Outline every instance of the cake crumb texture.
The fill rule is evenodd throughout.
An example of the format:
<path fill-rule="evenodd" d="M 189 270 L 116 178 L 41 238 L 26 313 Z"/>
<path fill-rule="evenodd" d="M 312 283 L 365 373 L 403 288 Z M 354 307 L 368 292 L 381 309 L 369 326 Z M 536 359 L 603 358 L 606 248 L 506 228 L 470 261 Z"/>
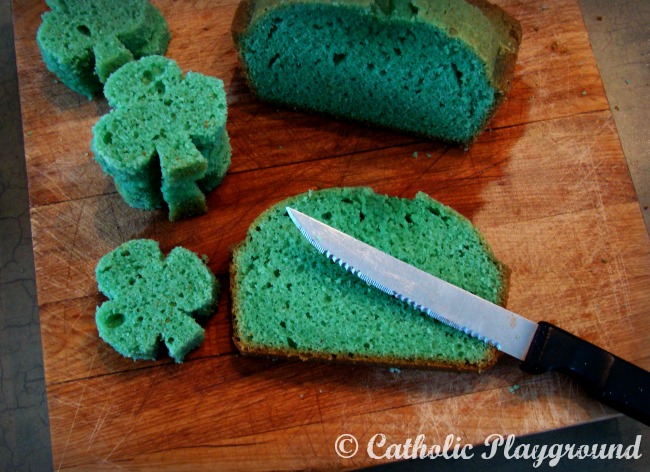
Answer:
<path fill-rule="evenodd" d="M 344 2 L 321 0 L 244 0 L 238 8 L 232 28 L 244 74 L 253 92 L 264 100 L 359 121 L 398 129 L 454 142 L 467 143 L 475 139 L 487 124 L 510 87 L 521 36 L 520 24 L 499 8 L 481 0 L 466 1 L 462 0 L 351 0 Z"/>
<path fill-rule="evenodd" d="M 182 247 L 175 247 L 165 259 L 156 241 L 144 239 L 127 241 L 101 258 L 96 268 L 96 274 L 99 290 L 110 299 L 96 309 L 96 323 L 100 337 L 122 355 L 130 358 L 152 360 L 156 359 L 165 345 L 170 356 L 180 363 L 188 352 L 201 344 L 204 338 L 204 330 L 199 323 L 205 320 L 215 312 L 218 302 L 219 284 L 214 275 L 196 254 Z"/>
<path fill-rule="evenodd" d="M 104 171 L 113 178 L 116 188 L 127 204 L 135 208 L 148 209 L 168 207 L 170 221 L 205 213 L 207 206 L 204 194 L 216 188 L 224 177 L 230 164 L 231 150 L 226 129 L 227 107 L 223 81 L 191 71 L 185 75 L 174 61 L 160 56 L 149 56 L 125 65 L 109 77 L 104 92 L 112 111 L 102 117 L 94 127 L 91 146 L 96 160 Z"/>
<path fill-rule="evenodd" d="M 52 10 L 43 14 L 41 24 L 37 33 L 37 42 L 48 69 L 56 74 L 63 83 L 73 90 L 91 99 L 102 91 L 102 86 L 106 81 L 110 74 L 127 62 L 148 55 L 163 55 L 166 51 L 171 35 L 166 21 L 161 12 L 146 0 L 46 0 Z"/>
<path fill-rule="evenodd" d="M 231 273 L 235 343 L 242 353 L 372 362 L 393 365 L 412 365 L 481 370 L 493 364 L 496 359 L 495 348 L 441 323 L 406 304 L 369 285 L 320 254 L 300 233 L 285 211 L 288 205 L 423 270 L 494 303 L 505 304 L 507 288 L 507 270 L 495 257 L 483 238 L 467 219 L 423 193 L 418 193 L 413 200 L 380 195 L 367 188 L 336 188 L 305 193 L 276 204 L 253 222 L 242 244 L 234 251 Z"/>

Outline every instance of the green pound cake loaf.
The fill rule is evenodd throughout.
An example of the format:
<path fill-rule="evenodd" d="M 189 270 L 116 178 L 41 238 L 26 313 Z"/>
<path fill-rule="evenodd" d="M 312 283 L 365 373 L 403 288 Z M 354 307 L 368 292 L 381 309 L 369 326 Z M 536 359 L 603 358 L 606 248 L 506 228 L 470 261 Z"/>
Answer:
<path fill-rule="evenodd" d="M 127 62 L 139 57 L 156 54 L 161 55 L 166 52 L 170 37 L 168 26 L 162 14 L 146 0 L 125 0 L 117 2 L 110 0 L 45 0 L 52 10 L 43 14 L 42 22 L 37 34 L 37 42 L 47 67 L 58 76 L 63 83 L 73 90 L 91 99 L 102 91 L 102 87 L 111 73 Z"/>
<path fill-rule="evenodd" d="M 183 77 L 181 70 L 173 60 L 158 56 L 149 56 L 127 64 L 111 75 L 106 84 L 104 92 L 109 104 L 114 110 L 102 117 L 94 127 L 91 146 L 96 160 L 104 171 L 112 177 L 119 193 L 131 207 L 143 209 L 169 208 L 169 219 L 173 221 L 207 212 L 205 193 L 214 189 L 224 177 L 231 161 L 231 150 L 226 129 L 227 109 L 224 87 L 220 79 L 190 72 Z"/>
<path fill-rule="evenodd" d="M 285 210 L 290 206 L 423 270 L 492 302 L 504 305 L 507 291 L 507 270 L 496 259 L 484 240 L 469 221 L 453 210 L 421 193 L 412 200 L 380 195 L 367 188 L 337 188 L 305 193 L 278 203 L 256 219 L 250 227 L 245 239 L 234 251 L 231 269 L 231 283 L 235 344 L 242 353 L 374 363 L 448 368 L 481 371 L 496 362 L 496 350 L 487 344 L 439 322 L 401 301 L 369 285 L 322 255 L 300 234 Z"/>
<path fill-rule="evenodd" d="M 218 302 L 219 284 L 210 270 L 196 254 L 182 247 L 175 247 L 165 259 L 155 241 L 143 239 L 128 241 L 103 257 L 97 265 L 96 274 L 99 290 L 110 299 L 96 309 L 96 322 L 100 337 L 122 355 L 136 359 L 154 360 L 165 345 L 170 356 L 180 363 L 188 352 L 201 344 L 204 338 L 204 330 L 199 323 L 214 313 Z"/>
<path fill-rule="evenodd" d="M 263 100 L 406 131 L 454 142 L 469 143 L 485 128 L 510 87 L 521 37 L 520 24 L 499 8 L 482 0 L 242 0 L 232 25 L 232 32 L 244 74 L 253 92 Z"/>

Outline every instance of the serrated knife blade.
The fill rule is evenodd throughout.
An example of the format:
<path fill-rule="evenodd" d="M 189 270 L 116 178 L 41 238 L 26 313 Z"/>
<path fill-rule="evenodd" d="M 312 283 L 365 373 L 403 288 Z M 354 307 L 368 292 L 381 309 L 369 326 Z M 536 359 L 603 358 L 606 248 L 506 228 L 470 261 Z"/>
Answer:
<path fill-rule="evenodd" d="M 585 386 L 592 396 L 642 422 L 650 425 L 650 373 L 572 334 L 544 321 L 536 323 L 466 291 L 400 260 L 294 209 L 287 207 L 287 213 L 305 238 L 322 254 L 378 289 L 407 303 L 442 322 L 491 344 L 503 352 L 522 360 L 521 368 L 528 373 L 536 374 L 552 370 L 560 371 L 572 376 Z"/>

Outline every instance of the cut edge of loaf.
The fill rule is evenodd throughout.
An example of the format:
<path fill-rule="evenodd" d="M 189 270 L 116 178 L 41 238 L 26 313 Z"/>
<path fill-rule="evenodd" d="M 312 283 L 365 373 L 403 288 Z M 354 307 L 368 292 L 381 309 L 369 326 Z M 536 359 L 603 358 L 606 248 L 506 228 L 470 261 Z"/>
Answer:
<path fill-rule="evenodd" d="M 483 362 L 472 364 L 461 362 L 452 362 L 441 360 L 405 359 L 377 356 L 356 355 L 352 356 L 340 356 L 324 352 L 312 351 L 299 352 L 291 349 L 277 349 L 264 346 L 245 344 L 238 335 L 238 318 L 240 311 L 238 300 L 238 288 L 236 275 L 235 256 L 244 245 L 248 236 L 248 229 L 244 240 L 231 248 L 231 263 L 229 269 L 229 285 L 233 335 L 232 339 L 236 348 L 243 356 L 274 357 L 290 359 L 299 359 L 303 361 L 318 361 L 396 367 L 405 367 L 444 370 L 482 372 L 494 366 L 502 353 L 490 344 L 487 356 Z M 497 305 L 505 307 L 507 302 L 510 282 L 511 271 L 509 267 L 497 259 L 484 237 L 473 224 L 472 226 L 482 246 L 491 259 L 500 269 L 501 289 Z M 264 211 L 250 223 L 249 228 L 254 227 L 269 213 L 273 211 L 279 204 L 290 206 L 292 201 L 302 196 L 305 192 L 279 200 Z M 461 218 L 467 220 L 467 218 L 452 208 L 447 207 Z M 347 187 L 333 187 L 322 191 L 334 191 Z"/>
<path fill-rule="evenodd" d="M 468 141 L 447 141 L 463 145 L 470 145 L 474 143 L 487 127 L 504 101 L 512 86 L 515 68 L 523 33 L 520 22 L 500 7 L 485 0 L 464 0 L 469 4 L 479 9 L 495 28 L 506 34 L 513 40 L 512 49 L 502 48 L 494 65 L 494 73 L 489 78 L 491 84 L 496 90 L 494 103 L 482 123 L 478 131 Z M 237 6 L 231 26 L 231 35 L 239 55 L 241 40 L 253 17 L 258 0 L 242 0 Z M 282 102 L 270 100 L 260 95 L 250 79 L 251 75 L 245 62 L 240 57 L 239 64 L 241 68 L 243 77 L 251 93 L 258 99 L 265 102 L 283 106 L 287 106 Z M 380 125 L 342 117 L 327 113 L 319 113 L 319 114 L 364 124 L 375 127 Z M 446 141 L 442 138 L 412 131 L 402 131 L 408 133 Z"/>

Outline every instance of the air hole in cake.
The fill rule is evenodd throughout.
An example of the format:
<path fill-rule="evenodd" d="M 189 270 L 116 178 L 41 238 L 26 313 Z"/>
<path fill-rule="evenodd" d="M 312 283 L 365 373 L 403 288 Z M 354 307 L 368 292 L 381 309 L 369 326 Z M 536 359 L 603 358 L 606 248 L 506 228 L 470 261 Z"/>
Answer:
<path fill-rule="evenodd" d="M 163 82 L 161 81 L 157 81 L 155 84 L 155 88 L 158 94 L 159 93 L 161 95 L 165 93 L 166 89 L 166 88 Z"/>
<path fill-rule="evenodd" d="M 270 29 L 268 34 L 267 39 L 271 39 L 271 38 L 275 32 L 276 30 L 277 32 L 278 27 L 275 23 L 274 25 L 272 25 Z"/>
<path fill-rule="evenodd" d="M 333 56 L 333 61 L 334 65 L 338 65 L 346 58 L 347 54 L 345 53 L 335 53 Z"/>
<path fill-rule="evenodd" d="M 150 83 L 153 79 L 153 75 L 151 71 L 149 70 L 145 70 L 142 75 L 142 80 L 141 78 L 142 83 L 146 85 Z"/>
<path fill-rule="evenodd" d="M 82 35 L 90 37 L 91 35 L 91 33 L 88 27 L 84 25 L 79 25 L 77 28 L 77 29 Z"/>
<path fill-rule="evenodd" d="M 452 62 L 451 67 L 458 82 L 458 86 L 461 87 L 462 85 L 462 79 L 463 75 L 461 71 L 459 70 L 457 65 L 453 63 Z"/>
<path fill-rule="evenodd" d="M 108 132 L 104 135 L 103 140 L 105 144 L 111 144 L 112 142 L 112 133 Z"/>
<path fill-rule="evenodd" d="M 124 315 L 120 313 L 115 313 L 108 316 L 105 321 L 105 325 L 109 328 L 116 328 L 120 326 L 124 323 L 125 319 Z"/>
<path fill-rule="evenodd" d="M 270 59 L 268 64 L 268 68 L 272 68 L 273 64 L 279 59 L 280 55 L 279 53 L 277 54 L 276 54 Z"/>

